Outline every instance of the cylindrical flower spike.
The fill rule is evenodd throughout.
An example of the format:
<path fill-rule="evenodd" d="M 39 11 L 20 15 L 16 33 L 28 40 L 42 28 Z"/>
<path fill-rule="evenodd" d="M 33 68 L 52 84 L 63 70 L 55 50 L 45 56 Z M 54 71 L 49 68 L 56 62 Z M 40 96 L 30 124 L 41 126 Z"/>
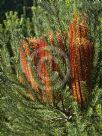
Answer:
<path fill-rule="evenodd" d="M 42 39 L 38 39 L 37 43 L 39 46 L 39 55 L 38 60 L 39 58 L 38 62 L 39 60 L 38 69 L 40 79 L 42 82 L 44 86 L 44 90 L 42 90 L 42 101 L 44 102 L 48 101 L 46 102 L 52 103 L 53 99 L 53 92 L 52 85 L 51 81 L 50 76 L 46 62 L 46 61 L 50 61 L 50 63 L 52 63 L 51 60 L 51 53 L 48 46 L 47 42 L 46 42 Z"/>
<path fill-rule="evenodd" d="M 35 91 L 38 91 L 38 85 L 36 81 L 34 79 L 33 74 L 31 70 L 30 63 L 31 62 L 27 61 L 27 57 L 29 57 L 31 55 L 28 43 L 26 42 L 24 42 L 21 47 L 20 50 L 20 57 L 22 65 L 22 67 L 23 71 L 26 76 L 27 79 L 30 83 Z"/>
<path fill-rule="evenodd" d="M 75 96 L 76 101 L 82 105 L 85 104 L 88 98 L 88 96 L 87 96 L 90 92 L 91 88 L 90 85 L 91 83 L 90 78 L 92 69 L 93 57 L 93 48 L 94 50 L 93 43 L 89 40 L 88 36 L 88 32 L 89 33 L 87 24 L 84 17 L 81 22 L 81 20 L 79 20 L 79 16 L 77 15 L 75 15 L 74 18 L 70 24 L 69 29 L 68 38 L 69 36 L 69 52 L 70 64 L 71 82 L 72 91 L 74 98 Z"/>
<path fill-rule="evenodd" d="M 58 71 L 59 73 L 58 65 L 54 60 L 52 55 L 52 51 L 49 48 L 48 44 L 44 39 L 45 35 L 44 37 L 35 39 L 37 38 L 28 39 L 28 43 L 27 41 L 23 42 L 21 47 L 20 50 L 20 57 L 23 71 L 26 76 L 27 80 L 28 80 L 32 87 L 35 91 L 40 92 L 42 91 L 42 96 L 41 97 L 42 101 L 45 102 L 47 101 L 51 103 L 53 102 L 54 95 L 52 83 L 50 78 L 50 74 L 49 73 L 48 68 L 45 62 L 46 60 L 50 62 L 50 68 L 54 71 Z M 32 56 L 32 61 L 39 73 L 38 74 L 40 79 L 44 86 L 44 89 L 42 90 L 41 89 L 38 84 L 33 75 L 33 74 L 32 70 L 30 66 L 30 62 L 27 59 L 28 55 L 30 57 Z M 56 39 L 59 45 L 59 47 L 58 48 L 62 50 L 64 53 L 65 49 L 64 51 L 65 33 L 64 36 L 61 36 L 61 34 L 57 33 L 56 35 Z M 56 45 L 56 41 L 55 43 L 54 35 L 51 33 L 47 36 L 54 48 Z M 30 55 L 32 54 L 30 50 L 31 48 L 32 50 L 35 55 L 35 56 Z"/>
<path fill-rule="evenodd" d="M 41 97 L 45 103 L 46 99 L 48 102 L 53 100 L 52 95 L 51 83 L 47 68 L 45 62 L 42 60 L 46 58 L 48 59 L 48 57 L 50 54 L 49 52 L 44 50 L 45 47 L 49 48 L 48 47 L 47 43 L 43 40 L 39 38 L 40 39 L 28 39 L 28 42 L 30 43 L 24 42 L 22 45 L 20 49 L 20 57 L 22 65 L 22 69 L 24 73 L 25 74 L 27 79 L 30 83 L 32 87 L 35 91 L 40 92 L 40 88 L 38 84 L 33 75 L 33 73 L 30 66 L 30 62 L 27 59 L 28 55 L 30 58 L 31 56 L 30 48 L 32 48 L 38 60 L 38 63 L 37 61 L 33 55 L 32 56 L 33 63 L 38 70 L 40 78 L 40 79 L 43 83 L 45 88 L 46 89 L 42 90 L 42 95 Z M 44 76 L 45 78 L 45 79 L 43 78 Z"/>

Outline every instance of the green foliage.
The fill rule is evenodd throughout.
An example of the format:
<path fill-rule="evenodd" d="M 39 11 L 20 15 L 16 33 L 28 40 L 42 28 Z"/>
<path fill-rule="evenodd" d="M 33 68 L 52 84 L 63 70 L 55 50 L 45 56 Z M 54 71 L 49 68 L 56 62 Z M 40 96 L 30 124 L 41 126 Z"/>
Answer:
<path fill-rule="evenodd" d="M 37 2 L 36 6 L 32 6 L 31 10 L 32 16 L 26 18 L 26 14 L 19 17 L 17 12 L 10 12 L 6 13 L 6 18 L 0 26 L 0 136 L 53 136 L 101 136 L 102 134 L 102 86 L 101 82 L 102 78 L 102 49 L 101 45 L 102 39 L 102 23 L 101 10 L 102 6 L 100 6 L 101 2 L 99 0 L 91 1 L 82 1 L 78 3 L 73 0 L 68 0 L 58 1 L 60 0 L 52 1 L 43 1 Z M 83 108 L 75 102 L 71 93 L 69 83 L 69 77 L 64 87 L 57 91 L 61 92 L 65 98 L 63 102 L 58 103 L 55 105 L 42 104 L 37 99 L 34 103 L 29 97 L 29 93 L 33 90 L 28 82 L 24 76 L 25 85 L 20 84 L 18 80 L 20 74 L 23 75 L 22 71 L 22 67 L 20 61 L 20 46 L 22 41 L 27 37 L 38 37 L 48 33 L 57 31 L 63 32 L 64 31 L 68 32 L 68 26 L 72 18 L 72 14 L 76 7 L 83 12 L 86 12 L 89 18 L 89 22 L 90 34 L 93 40 L 95 48 L 94 66 L 92 75 L 93 81 L 93 92 L 90 98 L 89 102 L 87 106 Z M 66 38 L 66 42 L 65 49 L 68 57 L 68 38 Z M 62 70 L 63 75 L 65 68 L 60 63 Z M 58 54 L 55 55 L 58 56 Z"/>

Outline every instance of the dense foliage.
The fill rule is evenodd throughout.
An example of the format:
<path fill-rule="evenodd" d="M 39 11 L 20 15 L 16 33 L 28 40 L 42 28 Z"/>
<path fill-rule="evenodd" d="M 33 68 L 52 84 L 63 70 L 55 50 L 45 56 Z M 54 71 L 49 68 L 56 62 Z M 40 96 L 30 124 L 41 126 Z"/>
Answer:
<path fill-rule="evenodd" d="M 44 0 L 40 0 L 30 8 L 31 15 L 26 14 L 26 10 L 21 16 L 16 12 L 11 11 L 5 13 L 5 19 L 0 26 L 0 136 L 57 136 L 102 136 L 102 45 L 101 47 L 102 39 L 102 15 L 101 11 L 102 9 L 102 5 L 101 0 L 83 0 L 79 1 L 69 0 L 55 0 L 57 1 L 50 0 L 48 1 Z M 57 94 L 62 94 L 65 100 L 61 101 L 55 101 L 54 105 L 47 103 L 42 103 L 39 98 L 37 93 L 36 93 L 27 79 L 23 71 L 20 56 L 20 48 L 23 40 L 24 42 L 28 38 L 38 38 L 43 36 L 52 31 L 55 35 L 57 31 L 61 33 L 65 32 L 67 36 L 66 37 L 66 41 L 64 46 L 66 57 L 69 61 L 69 40 L 68 36 L 69 26 L 71 21 L 73 17 L 73 13 L 77 10 L 86 14 L 88 18 L 87 24 L 89 29 L 89 33 L 90 39 L 94 44 L 94 55 L 92 76 L 91 79 L 93 86 L 90 98 L 86 105 L 82 108 L 75 100 L 71 93 L 70 84 L 70 78 L 69 69 L 68 71 L 66 81 L 64 78 L 66 74 L 66 65 L 61 64 L 62 59 L 56 50 L 53 52 L 59 65 L 61 75 L 64 85 L 57 89 L 61 82 L 55 72 L 53 73 L 56 78 L 52 76 L 53 86 Z M 42 83 L 38 80 L 37 76 L 37 72 L 33 65 L 30 56 L 26 59 L 29 61 L 30 67 L 35 75 L 37 81 L 40 87 L 43 87 Z M 35 101 L 32 101 L 31 96 L 36 97 Z M 5 1 L 11 4 L 10 1 L 2 0 L 2 5 Z M 67 67 L 69 67 L 69 64 L 67 60 Z M 45 35 L 46 40 L 50 44 L 48 40 Z M 58 48 L 58 41 L 56 44 Z M 23 84 L 21 83 L 23 79 Z M 23 77 L 22 79 L 19 77 Z"/>

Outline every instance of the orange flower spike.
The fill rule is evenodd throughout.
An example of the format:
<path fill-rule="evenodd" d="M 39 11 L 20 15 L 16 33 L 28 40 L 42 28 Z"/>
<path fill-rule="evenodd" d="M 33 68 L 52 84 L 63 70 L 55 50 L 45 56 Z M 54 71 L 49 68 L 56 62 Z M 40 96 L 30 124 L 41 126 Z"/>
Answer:
<path fill-rule="evenodd" d="M 20 50 L 20 57 L 22 65 L 23 72 L 24 72 L 27 77 L 28 77 L 28 73 L 27 70 L 28 72 L 27 67 L 26 55 L 23 49 L 23 47 L 21 47 Z"/>
<path fill-rule="evenodd" d="M 89 41 L 88 34 L 88 28 L 85 19 L 84 19 L 80 22 L 79 23 L 79 19 L 78 15 L 75 15 L 74 18 L 69 27 L 69 31 L 68 35 L 69 39 L 69 49 L 70 65 L 71 77 L 71 81 L 72 91 L 75 98 L 78 103 L 84 104 L 87 100 L 87 96 L 85 95 L 85 91 L 82 84 L 85 83 L 86 88 L 87 86 L 88 92 L 90 89 L 89 82 L 92 69 L 93 48 L 93 46 L 91 42 Z"/>
<path fill-rule="evenodd" d="M 20 57 L 22 65 L 22 69 L 26 76 L 27 80 L 31 83 L 32 87 L 35 91 L 38 91 L 38 85 L 33 76 L 32 69 L 31 71 L 30 63 L 27 59 L 28 55 L 29 57 L 31 53 L 30 52 L 29 46 L 28 43 L 23 43 L 20 49 Z M 30 43 L 30 40 L 29 41 Z"/>
<path fill-rule="evenodd" d="M 49 73 L 45 62 L 46 60 L 50 61 L 51 55 L 50 51 L 48 50 L 48 46 L 46 42 L 42 40 L 40 40 L 39 42 L 40 48 L 39 46 L 40 50 L 40 55 L 39 60 L 41 64 L 40 65 L 40 77 L 42 81 L 44 84 L 45 88 L 45 92 L 43 94 L 43 101 L 45 101 L 52 102 L 53 100 L 53 96 L 52 92 L 51 81 Z"/>

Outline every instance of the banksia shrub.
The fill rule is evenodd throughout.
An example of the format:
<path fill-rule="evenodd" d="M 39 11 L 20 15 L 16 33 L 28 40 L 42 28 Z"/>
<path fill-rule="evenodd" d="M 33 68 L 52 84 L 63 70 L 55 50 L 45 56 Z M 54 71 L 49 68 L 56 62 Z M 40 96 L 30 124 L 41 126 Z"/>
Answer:
<path fill-rule="evenodd" d="M 69 49 L 70 67 L 71 83 L 72 91 L 74 98 L 75 96 L 76 101 L 82 105 L 86 103 L 88 98 L 88 96 L 90 93 L 92 88 L 91 87 L 91 74 L 92 70 L 93 56 L 93 48 L 94 50 L 93 44 L 89 39 L 89 32 L 87 24 L 85 17 L 82 19 L 80 19 L 78 14 L 74 16 L 74 18 L 70 24 L 69 29 L 68 38 L 69 36 Z"/>

